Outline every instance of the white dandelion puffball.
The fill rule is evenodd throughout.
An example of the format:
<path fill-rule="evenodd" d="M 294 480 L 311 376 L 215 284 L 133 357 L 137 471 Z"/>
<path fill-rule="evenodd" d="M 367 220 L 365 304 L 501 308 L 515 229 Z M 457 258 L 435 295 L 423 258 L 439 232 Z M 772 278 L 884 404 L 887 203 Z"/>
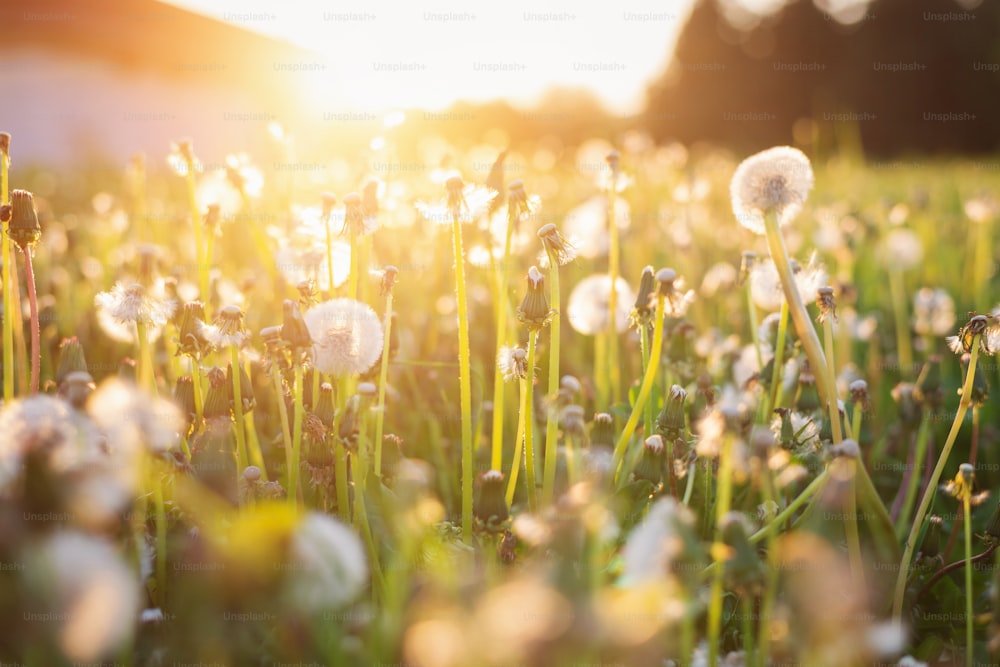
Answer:
<path fill-rule="evenodd" d="M 187 426 L 179 407 L 171 401 L 151 396 L 116 378 L 111 378 L 104 382 L 90 398 L 87 405 L 88 412 L 96 423 L 108 437 L 108 447 L 115 452 L 138 452 L 143 447 L 154 453 L 162 453 L 176 448 Z"/>
<path fill-rule="evenodd" d="M 161 329 L 174 313 L 177 303 L 159 294 L 160 289 L 148 290 L 138 283 L 128 284 L 117 282 L 109 292 L 102 292 L 96 295 L 94 300 L 97 308 L 97 321 L 104 333 L 114 340 L 125 343 L 135 343 L 137 339 L 137 322 L 143 322 L 147 327 L 147 336 L 151 342 L 159 337 Z"/>
<path fill-rule="evenodd" d="M 320 304 L 310 309 L 303 316 L 314 345 L 314 366 L 321 372 L 336 376 L 362 373 L 370 369 L 379 358 L 383 345 L 383 331 L 378 315 L 366 304 L 347 298 L 338 298 Z"/>
<path fill-rule="evenodd" d="M 799 150 L 785 145 L 769 149 L 746 158 L 737 168 L 731 181 L 730 192 L 734 214 L 740 224 L 756 234 L 765 234 L 764 215 L 773 211 L 777 216 L 779 226 L 785 225 L 799 213 L 814 183 L 814 176 L 809 159 Z"/>
<path fill-rule="evenodd" d="M 956 318 L 954 301 L 945 290 L 925 287 L 919 290 L 914 297 L 913 303 L 914 309 L 914 329 L 917 334 L 924 336 L 931 335 L 940 337 L 950 333 L 955 323 Z"/>
<path fill-rule="evenodd" d="M 140 593 L 137 579 L 112 545 L 103 539 L 72 531 L 57 531 L 25 556 L 26 569 L 25 576 L 39 595 L 29 603 L 29 610 L 54 620 L 59 644 L 66 657 L 76 662 L 92 662 L 106 658 L 130 638 L 139 611 Z"/>
<path fill-rule="evenodd" d="M 585 258 L 592 258 L 607 255 L 609 248 L 608 217 L 609 202 L 606 194 L 598 194 L 575 207 L 567 213 L 561 226 L 562 232 L 576 250 L 578 255 Z M 630 225 L 631 214 L 628 202 L 620 198 L 615 200 L 615 221 L 619 230 L 626 230 Z"/>
<path fill-rule="evenodd" d="M 296 605 L 312 612 L 341 607 L 357 598 L 367 582 L 368 568 L 365 552 L 359 537 L 352 528 L 325 514 L 311 512 L 302 521 L 293 534 L 291 545 L 291 558 L 298 567 L 290 568 L 293 574 L 289 592 Z"/>
<path fill-rule="evenodd" d="M 879 245 L 879 253 L 881 261 L 889 265 L 893 265 L 902 270 L 906 270 L 914 268 L 922 262 L 924 255 L 923 245 L 918 235 L 914 232 L 905 228 L 897 228 L 889 232 L 881 241 Z"/>
<path fill-rule="evenodd" d="M 595 335 L 605 331 L 609 328 L 611 283 L 610 275 L 604 274 L 595 274 L 580 281 L 570 294 L 567 306 L 567 317 L 572 328 L 579 333 L 586 335 Z M 630 313 L 636 298 L 635 294 L 627 282 L 619 276 L 616 280 L 615 285 L 617 296 L 615 325 L 617 332 L 622 333 L 628 328 Z"/>
<path fill-rule="evenodd" d="M 670 574 L 673 561 L 682 557 L 685 545 L 679 533 L 683 526 L 693 526 L 694 517 L 690 510 L 671 497 L 666 497 L 656 502 L 649 510 L 646 516 L 630 535 L 622 551 L 624 580 L 629 584 L 633 584 L 665 578 Z"/>

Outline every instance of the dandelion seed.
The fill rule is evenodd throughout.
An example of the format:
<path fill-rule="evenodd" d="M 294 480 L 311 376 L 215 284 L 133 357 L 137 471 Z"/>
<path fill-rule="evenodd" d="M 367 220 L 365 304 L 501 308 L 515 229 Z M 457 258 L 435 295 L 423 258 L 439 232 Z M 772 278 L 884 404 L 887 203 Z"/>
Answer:
<path fill-rule="evenodd" d="M 346 298 L 339 298 L 322 303 L 312 308 L 303 315 L 313 342 L 314 366 L 318 371 L 336 376 L 364 373 L 373 366 L 381 354 L 383 343 L 383 331 L 377 314 L 366 304 Z"/>
<path fill-rule="evenodd" d="M 579 333 L 586 335 L 594 335 L 608 331 L 610 322 L 609 303 L 612 282 L 607 274 L 596 274 L 583 279 L 575 286 L 569 297 L 566 312 L 570 325 Z M 614 284 L 617 294 L 617 311 L 615 319 L 615 328 L 618 333 L 626 331 L 629 325 L 629 316 L 636 296 L 626 281 L 619 276 Z"/>
<path fill-rule="evenodd" d="M 747 158 L 738 166 L 731 181 L 730 192 L 734 214 L 739 223 L 756 234 L 765 234 L 764 216 L 772 212 L 776 214 L 779 226 L 784 226 L 799 213 L 814 183 L 814 177 L 809 159 L 800 150 L 787 146 L 780 146 L 763 151 Z"/>
<path fill-rule="evenodd" d="M 772 260 L 768 259 L 754 264 L 750 272 L 751 297 L 757 307 L 768 312 L 779 311 L 785 297 L 779 274 Z M 827 283 L 828 277 L 827 273 L 814 254 L 804 268 L 793 260 L 792 265 L 793 276 L 795 283 L 803 302 L 813 301 L 816 297 L 819 288 Z"/>
<path fill-rule="evenodd" d="M 133 343 L 137 340 L 136 323 L 141 322 L 147 326 L 147 331 L 150 341 L 157 339 L 163 326 L 172 316 L 176 308 L 176 302 L 159 295 L 137 283 L 128 284 L 117 282 L 110 292 L 101 292 L 95 296 L 98 323 L 106 334 L 116 341 Z"/>
<path fill-rule="evenodd" d="M 203 329 L 203 334 L 210 344 L 219 349 L 235 346 L 240 349 L 247 344 L 248 336 L 244 323 L 244 313 L 238 306 L 230 305 L 222 308 L 219 312 L 213 325 L 206 325 Z"/>

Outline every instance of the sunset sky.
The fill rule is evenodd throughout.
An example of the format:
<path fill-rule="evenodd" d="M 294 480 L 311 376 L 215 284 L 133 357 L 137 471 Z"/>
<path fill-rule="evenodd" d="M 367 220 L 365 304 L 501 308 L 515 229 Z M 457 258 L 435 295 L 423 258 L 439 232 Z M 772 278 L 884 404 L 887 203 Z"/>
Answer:
<path fill-rule="evenodd" d="M 580 86 L 595 92 L 610 111 L 630 113 L 640 110 L 646 85 L 665 68 L 676 38 L 690 10 L 691 0 L 632 0 L 583 6 L 572 2 L 540 3 L 518 0 L 490 4 L 425 3 L 385 0 L 322 5 L 298 0 L 276 3 L 272 0 L 170 0 L 174 4 L 317 51 L 327 57 L 326 70 L 308 62 L 296 73 L 316 104 L 345 103 L 361 109 L 387 109 L 395 107 L 443 108 L 459 99 L 480 101 L 502 97 L 515 104 L 529 104 L 550 85 Z"/>

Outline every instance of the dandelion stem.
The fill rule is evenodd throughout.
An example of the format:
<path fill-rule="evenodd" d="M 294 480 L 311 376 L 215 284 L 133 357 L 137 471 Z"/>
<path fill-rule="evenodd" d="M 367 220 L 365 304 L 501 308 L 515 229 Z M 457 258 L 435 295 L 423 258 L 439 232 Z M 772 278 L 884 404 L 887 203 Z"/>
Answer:
<path fill-rule="evenodd" d="M 776 408 L 781 397 L 782 372 L 784 361 L 784 352 L 787 335 L 789 310 L 787 299 L 782 300 L 779 318 L 779 325 L 774 353 L 771 383 L 768 402 L 768 411 L 764 416 L 766 422 L 771 416 L 771 412 Z"/>
<path fill-rule="evenodd" d="M 286 485 L 290 490 L 293 465 L 293 446 L 284 390 L 283 389 L 278 367 L 276 363 L 272 363 L 270 370 L 273 388 L 277 402 L 284 450 L 287 476 Z M 289 493 L 286 498 L 293 504 L 297 503 L 297 498 Z"/>
<path fill-rule="evenodd" d="M 897 358 L 900 368 L 901 378 L 908 379 L 912 376 L 913 367 L 912 348 L 910 337 L 910 326 L 908 321 L 902 271 L 898 268 L 890 267 L 889 278 L 895 324 L 897 344 Z"/>
<path fill-rule="evenodd" d="M 393 304 L 393 295 L 390 289 L 386 296 L 386 303 L 383 328 L 384 332 L 379 379 L 375 439 L 374 445 L 375 449 L 374 462 L 375 475 L 380 478 L 382 473 L 382 462 L 383 432 L 385 412 L 385 397 L 389 362 L 390 344 Z"/>
<path fill-rule="evenodd" d="M 615 211 L 615 186 L 616 174 L 613 173 L 612 182 L 608 191 L 609 256 L 609 272 L 610 282 L 609 303 L 608 353 L 607 360 L 610 379 L 610 400 L 614 403 L 619 402 L 620 392 L 620 370 L 618 360 L 617 300 L 617 281 L 619 274 L 619 245 L 618 228 Z"/>
<path fill-rule="evenodd" d="M 649 365 L 650 350 L 649 331 L 647 325 L 643 324 L 639 326 L 643 374 Z M 643 438 L 647 437 L 652 434 L 653 422 L 653 403 L 647 400 L 643 415 Z"/>
<path fill-rule="evenodd" d="M 162 484 L 163 480 L 158 473 L 151 471 L 152 480 L 156 538 L 156 590 L 158 602 L 162 609 L 166 603 L 167 573 L 167 518 Z"/>
<path fill-rule="evenodd" d="M 231 365 L 233 400 L 234 428 L 237 444 L 238 479 L 243 474 L 243 470 L 248 466 L 248 456 L 244 430 L 243 407 L 241 381 L 241 367 L 239 361 L 238 349 L 237 345 L 230 345 Z"/>
<path fill-rule="evenodd" d="M 856 442 L 860 442 L 860 435 L 863 416 L 863 410 L 860 402 L 856 402 L 852 413 L 851 434 L 851 438 Z"/>
<path fill-rule="evenodd" d="M 519 383 L 520 407 L 516 434 L 514 455 L 512 461 L 506 494 L 506 504 L 511 507 L 514 498 L 520 467 L 520 462 L 523 452 L 523 437 L 525 425 L 525 410 L 527 386 L 528 379 L 522 379 Z"/>
<path fill-rule="evenodd" d="M 195 425 L 196 431 L 200 424 L 203 416 L 204 406 L 202 371 L 198 357 L 191 356 L 191 359 L 194 399 L 196 415 Z"/>
<path fill-rule="evenodd" d="M 831 421 L 833 440 L 834 444 L 838 444 L 843 440 L 839 404 L 837 397 L 836 376 L 833 345 L 834 341 L 833 329 L 831 317 L 823 318 L 825 354 L 827 366 L 828 398 L 829 417 Z"/>
<path fill-rule="evenodd" d="M 764 364 L 759 333 L 759 327 L 756 308 L 752 296 L 750 279 L 746 281 L 745 292 L 752 340 L 756 353 L 759 368 L 763 370 Z"/>
<path fill-rule="evenodd" d="M 858 525 L 857 480 L 862 463 L 858 460 L 849 461 L 852 473 L 850 479 L 850 489 L 847 495 L 847 517 L 845 523 L 845 527 L 849 561 L 852 574 L 861 590 L 866 590 L 865 586 L 859 529 Z"/>
<path fill-rule="evenodd" d="M 965 571 L 966 607 L 965 611 L 966 631 L 966 667 L 972 667 L 974 654 L 973 615 L 973 602 L 972 569 L 970 561 L 972 551 L 971 528 L 971 516 L 970 501 L 971 491 L 967 489 L 963 493 L 964 536 L 965 540 L 965 560 L 966 564 Z"/>
<path fill-rule="evenodd" d="M 328 294 L 332 297 L 334 290 L 334 273 L 332 253 L 332 242 L 331 217 L 328 213 L 325 217 L 324 225 L 326 240 L 326 255 L 327 263 L 328 285 Z"/>
<path fill-rule="evenodd" d="M 460 394 L 462 453 L 462 519 L 463 539 L 469 544 L 472 539 L 474 451 L 473 447 L 472 430 L 471 372 L 467 294 L 465 279 L 462 233 L 462 223 L 457 212 L 453 217 L 453 235 L 458 321 L 460 378 Z"/>
<path fill-rule="evenodd" d="M 828 396 L 830 384 L 827 378 L 827 364 L 815 330 L 800 295 L 792 273 L 785 243 L 778 225 L 776 214 L 772 212 L 764 216 L 766 236 L 772 260 L 779 274 L 791 316 L 817 382 L 816 385 L 822 401 L 835 401 L 834 397 Z"/>
<path fill-rule="evenodd" d="M 725 515 L 730 511 L 732 497 L 733 435 L 727 434 L 723 439 L 722 449 L 719 454 L 719 465 L 715 512 L 715 542 L 722 544 L 722 526 Z M 709 665 L 716 665 L 719 649 L 719 636 L 721 628 L 723 605 L 723 582 L 724 572 L 723 561 L 715 555 L 714 560 L 715 566 L 708 615 L 708 637 Z"/>
<path fill-rule="evenodd" d="M 548 390 L 547 397 L 550 402 L 547 412 L 542 501 L 544 505 L 550 504 L 554 496 L 557 456 L 558 426 L 558 410 L 557 401 L 560 385 L 560 306 L 559 266 L 558 259 L 549 251 L 550 304 L 555 313 L 550 323 L 549 369 L 548 374 Z"/>
<path fill-rule="evenodd" d="M 913 554 L 915 550 L 918 534 L 935 493 L 936 488 L 969 406 L 972 393 L 972 386 L 978 359 L 981 334 L 976 334 L 973 339 L 971 347 L 971 356 L 959 406 L 952 426 L 930 479 L 926 485 L 909 533 L 906 540 L 895 588 L 893 607 L 893 617 L 898 623 L 901 618 L 908 572 Z"/>
<path fill-rule="evenodd" d="M 918 487 L 922 476 L 919 472 L 924 464 L 924 459 L 926 454 L 930 431 L 930 411 L 925 411 L 922 417 L 915 446 L 915 456 L 913 460 L 913 467 L 909 472 L 907 486 L 902 506 L 896 522 L 897 532 L 900 539 L 905 537 L 905 530 L 909 523 Z"/>
<path fill-rule="evenodd" d="M 40 377 L 40 329 L 38 313 L 38 305 L 34 274 L 31 255 L 33 251 L 28 247 L 22 247 L 25 263 L 25 274 L 30 310 L 31 348 L 30 393 L 33 395 L 38 393 Z"/>
<path fill-rule="evenodd" d="M 197 201 L 195 177 L 195 164 L 193 159 L 187 161 L 187 172 L 186 176 L 189 210 L 193 227 L 199 290 L 201 299 L 204 303 L 206 316 L 208 316 L 210 308 L 209 281 L 209 273 L 205 254 L 203 225 Z"/>
<path fill-rule="evenodd" d="M 289 487 L 288 492 L 293 501 L 297 502 L 298 495 L 300 464 L 300 452 L 302 439 L 304 410 L 303 399 L 303 369 L 301 363 L 296 363 L 294 370 L 293 400 L 294 404 L 291 465 L 289 477 Z"/>
<path fill-rule="evenodd" d="M 525 379 L 525 391 L 522 397 L 521 411 L 524 416 L 524 441 L 526 480 L 528 495 L 529 511 L 533 511 L 537 508 L 536 495 L 536 472 L 535 468 L 533 434 L 534 430 L 533 397 L 534 372 L 535 364 L 535 354 L 538 332 L 537 328 L 532 328 L 529 333 L 529 339 L 527 353 L 527 365 L 528 373 Z"/>
<path fill-rule="evenodd" d="M 499 278 L 499 286 L 497 292 L 499 301 L 496 327 L 497 357 L 508 339 L 507 327 L 509 305 L 509 269 L 511 262 L 510 251 L 515 220 L 514 209 L 508 205 L 508 218 L 502 265 Z M 499 364 L 495 372 L 493 399 L 493 414 L 491 444 L 491 470 L 502 470 L 505 392 L 506 387 Z"/>
<path fill-rule="evenodd" d="M 615 484 L 619 482 L 623 458 L 629 441 L 636 428 L 638 421 L 651 392 L 659 365 L 662 347 L 664 323 L 665 294 L 659 289 L 657 296 L 655 315 L 654 333 L 650 360 L 645 372 L 641 386 L 630 416 L 614 449 L 612 466 L 615 473 Z"/>
<path fill-rule="evenodd" d="M 136 322 L 136 330 L 138 349 L 139 363 L 138 380 L 141 387 L 150 392 L 150 395 L 156 396 L 156 385 L 153 373 L 153 365 L 148 333 L 147 323 L 141 319 Z"/>
<path fill-rule="evenodd" d="M 9 221 L 3 221 L 2 226 L 2 271 L 3 293 L 3 399 L 8 402 L 12 400 L 14 396 L 13 301 L 12 297 L 11 262 L 12 256 L 9 232 Z M 4 150 L 0 155 L 0 204 L 5 206 L 10 204 L 8 186 L 9 154 Z"/>

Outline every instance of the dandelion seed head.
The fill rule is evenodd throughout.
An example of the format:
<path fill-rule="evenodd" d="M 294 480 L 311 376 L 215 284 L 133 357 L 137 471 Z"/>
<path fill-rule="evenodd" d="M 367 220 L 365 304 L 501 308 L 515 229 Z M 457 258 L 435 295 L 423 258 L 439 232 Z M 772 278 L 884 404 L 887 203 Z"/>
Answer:
<path fill-rule="evenodd" d="M 610 306 L 611 278 L 606 274 L 595 274 L 580 281 L 574 288 L 569 297 L 566 309 L 568 320 L 574 330 L 585 335 L 595 335 L 608 330 L 610 322 Z M 621 334 L 628 328 L 631 309 L 636 297 L 628 283 L 620 276 L 616 278 L 615 287 L 617 294 L 617 311 L 615 319 L 615 330 Z"/>
<path fill-rule="evenodd" d="M 497 363 L 500 370 L 505 381 L 509 381 L 513 379 L 523 379 L 527 377 L 526 354 L 525 350 L 517 346 L 502 346 L 498 354 Z"/>
<path fill-rule="evenodd" d="M 890 231 L 882 240 L 879 246 L 879 252 L 882 262 L 890 266 L 894 266 L 901 270 L 908 270 L 916 267 L 922 262 L 924 255 L 923 245 L 919 237 L 913 231 L 903 228 L 898 228 Z"/>
<path fill-rule="evenodd" d="M 566 215 L 562 224 L 563 233 L 576 250 L 579 257 L 594 258 L 607 255 L 609 249 L 608 216 L 609 200 L 605 194 L 597 194 L 570 210 Z M 624 231 L 630 226 L 630 206 L 626 200 L 618 199 L 615 203 L 615 221 L 618 229 Z"/>
<path fill-rule="evenodd" d="M 376 313 L 366 304 L 347 298 L 338 298 L 317 305 L 304 313 L 304 319 L 313 341 L 314 364 L 316 369 L 323 373 L 339 376 L 364 373 L 373 366 L 381 354 L 383 343 L 383 333 L 381 323 Z"/>
<path fill-rule="evenodd" d="M 150 396 L 121 380 L 113 378 L 104 382 L 90 398 L 87 404 L 87 412 L 106 436 L 108 447 L 111 451 L 129 453 L 145 448 L 152 453 L 163 453 L 177 448 L 183 431 L 187 428 L 187 423 L 177 405 L 165 399 Z"/>
<path fill-rule="evenodd" d="M 956 318 L 954 301 L 944 289 L 934 289 L 925 287 L 920 289 L 916 294 L 913 301 L 914 313 L 914 331 L 920 336 L 943 336 L 953 328 Z"/>
<path fill-rule="evenodd" d="M 622 551 L 623 569 L 623 579 L 630 585 L 659 580 L 670 577 L 674 563 L 684 558 L 686 545 L 683 533 L 693 528 L 695 519 L 691 511 L 670 496 L 659 500 L 649 508 L 646 516 L 629 536 Z"/>
<path fill-rule="evenodd" d="M 765 234 L 764 216 L 771 212 L 776 213 L 779 226 L 784 226 L 799 213 L 814 183 L 814 177 L 809 159 L 800 150 L 787 146 L 780 146 L 769 149 L 746 158 L 737 168 L 731 181 L 730 192 L 733 211 L 738 222 L 756 234 Z"/>
<path fill-rule="evenodd" d="M 291 557 L 297 566 L 292 571 L 288 594 L 295 604 L 311 612 L 318 612 L 342 607 L 358 597 L 368 580 L 368 565 L 361 539 L 354 530 L 330 516 L 317 512 L 309 512 L 293 532 L 290 549 Z"/>
<path fill-rule="evenodd" d="M 215 347 L 220 349 L 232 346 L 240 348 L 246 345 L 248 337 L 244 324 L 244 314 L 240 306 L 228 305 L 220 309 L 213 325 L 204 325 L 202 332 L 206 339 Z"/>

